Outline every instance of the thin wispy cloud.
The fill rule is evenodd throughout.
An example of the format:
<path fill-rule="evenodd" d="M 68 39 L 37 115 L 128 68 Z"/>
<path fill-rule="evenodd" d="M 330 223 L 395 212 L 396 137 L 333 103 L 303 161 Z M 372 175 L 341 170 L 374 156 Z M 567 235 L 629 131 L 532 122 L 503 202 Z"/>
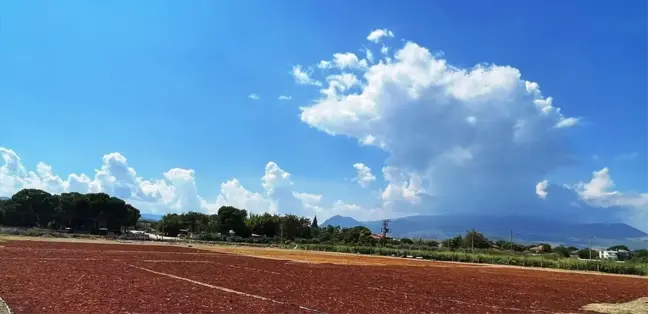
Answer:
<path fill-rule="evenodd" d="M 291 100 L 292 98 L 292 96 L 288 96 L 282 95 L 278 97 L 278 100 Z"/>
<path fill-rule="evenodd" d="M 253 100 L 257 100 L 261 98 L 256 94 L 252 93 L 253 94 L 248 95 L 248 98 Z"/>
<path fill-rule="evenodd" d="M 638 155 L 638 153 L 636 152 L 632 152 L 630 153 L 626 153 L 615 156 L 615 160 L 630 160 L 635 159 Z"/>

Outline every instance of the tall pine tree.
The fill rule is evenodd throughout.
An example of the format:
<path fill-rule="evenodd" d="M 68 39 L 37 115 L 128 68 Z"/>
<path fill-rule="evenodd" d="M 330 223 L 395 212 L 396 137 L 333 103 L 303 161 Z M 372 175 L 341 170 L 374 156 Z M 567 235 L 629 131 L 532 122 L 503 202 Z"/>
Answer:
<path fill-rule="evenodd" d="M 314 218 L 312 222 L 311 228 L 315 229 L 319 228 L 317 218 L 315 215 Z"/>

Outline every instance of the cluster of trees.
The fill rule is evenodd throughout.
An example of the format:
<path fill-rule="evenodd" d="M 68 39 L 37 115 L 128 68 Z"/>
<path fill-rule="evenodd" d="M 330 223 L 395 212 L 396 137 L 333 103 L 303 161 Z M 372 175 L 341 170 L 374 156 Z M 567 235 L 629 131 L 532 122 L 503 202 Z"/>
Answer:
<path fill-rule="evenodd" d="M 319 228 L 316 216 L 312 221 L 308 218 L 294 215 L 274 215 L 267 213 L 260 215 L 248 214 L 246 210 L 224 205 L 218 210 L 217 214 L 209 215 L 197 212 L 189 212 L 181 214 L 165 214 L 160 221 L 152 224 L 153 228 L 168 236 L 177 236 L 182 229 L 207 238 L 211 238 L 211 234 L 219 234 L 223 236 L 229 236 L 232 231 L 236 237 L 247 238 L 254 235 L 277 240 L 306 240 L 313 243 L 336 243 L 354 245 L 375 245 L 378 241 L 372 237 L 372 232 L 368 228 L 361 226 L 350 228 L 341 228 L 337 226 L 328 226 Z"/>
<path fill-rule="evenodd" d="M 74 193 L 63 193 L 59 195 L 53 194 L 37 189 L 24 189 L 13 195 L 10 199 L 0 200 L 0 225 L 19 227 L 34 227 L 54 229 L 69 228 L 82 231 L 95 231 L 102 227 L 112 231 L 118 231 L 136 224 L 140 217 L 140 211 L 119 198 L 112 197 L 104 193 L 90 193 L 86 194 Z"/>
<path fill-rule="evenodd" d="M 482 234 L 473 229 L 473 230 L 467 232 L 464 236 L 458 235 L 455 237 L 444 240 L 442 243 L 443 246 L 452 249 L 466 248 L 477 249 L 487 249 L 493 247 L 495 243 L 493 243 Z"/>
<path fill-rule="evenodd" d="M 197 212 L 190 212 L 179 214 L 165 214 L 160 221 L 151 226 L 168 236 L 176 236 L 183 228 L 193 233 L 202 234 L 216 233 L 224 235 L 229 235 L 232 231 L 236 236 L 245 238 L 249 237 L 253 234 L 271 238 L 278 237 L 282 237 L 288 240 L 293 240 L 297 238 L 311 238 L 313 229 L 318 229 L 316 218 L 313 222 L 308 218 L 291 215 L 279 216 L 266 213 L 261 215 L 248 214 L 246 210 L 237 208 L 230 206 L 223 206 L 218 210 L 217 214 L 209 215 Z"/>

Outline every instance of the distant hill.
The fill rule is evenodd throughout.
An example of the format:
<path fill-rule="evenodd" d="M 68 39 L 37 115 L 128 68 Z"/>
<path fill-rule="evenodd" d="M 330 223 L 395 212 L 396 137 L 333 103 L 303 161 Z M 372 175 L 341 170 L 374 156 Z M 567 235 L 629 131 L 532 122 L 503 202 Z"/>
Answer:
<path fill-rule="evenodd" d="M 321 222 L 320 227 L 324 227 L 330 225 L 335 226 L 339 226 L 343 228 L 347 228 L 364 225 L 366 224 L 363 222 L 357 221 L 356 219 L 349 217 L 337 215 L 331 217 L 322 223 Z"/>
<path fill-rule="evenodd" d="M 0 197 L 0 201 L 7 200 L 11 198 L 5 197 Z"/>
<path fill-rule="evenodd" d="M 152 214 L 146 213 L 141 213 L 140 221 L 141 220 L 158 221 L 160 221 L 161 220 L 163 215 Z"/>
<path fill-rule="evenodd" d="M 556 221 L 549 219 L 521 216 L 501 216 L 459 215 L 427 216 L 419 215 L 414 216 L 392 219 L 390 225 L 391 235 L 395 237 L 403 237 L 433 239 L 439 240 L 455 236 L 474 228 L 494 240 L 509 240 L 513 231 L 513 241 L 523 243 L 536 243 L 541 242 L 579 246 L 583 247 L 588 245 L 591 236 L 593 247 L 606 247 L 620 242 L 632 247 L 645 247 L 645 243 L 640 238 L 648 236 L 647 234 L 624 223 L 591 223 L 587 224 Z M 321 226 L 336 225 L 346 228 L 360 225 L 368 227 L 375 233 L 380 232 L 381 221 L 358 221 L 350 217 L 334 216 L 320 224 Z"/>

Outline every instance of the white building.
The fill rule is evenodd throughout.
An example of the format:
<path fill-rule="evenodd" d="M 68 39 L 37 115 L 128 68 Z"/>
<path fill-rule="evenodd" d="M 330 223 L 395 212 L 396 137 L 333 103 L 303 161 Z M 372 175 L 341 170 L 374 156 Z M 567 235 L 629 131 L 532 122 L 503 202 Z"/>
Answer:
<path fill-rule="evenodd" d="M 601 250 L 597 253 L 599 253 L 599 259 L 616 260 L 618 260 L 620 256 L 624 259 L 621 260 L 624 260 L 628 258 L 630 254 L 630 252 L 625 250 L 617 250 L 613 251 L 609 250 Z"/>
<path fill-rule="evenodd" d="M 599 259 L 603 259 L 616 260 L 618 259 L 618 252 L 616 251 L 602 250 L 598 252 L 599 254 Z"/>

